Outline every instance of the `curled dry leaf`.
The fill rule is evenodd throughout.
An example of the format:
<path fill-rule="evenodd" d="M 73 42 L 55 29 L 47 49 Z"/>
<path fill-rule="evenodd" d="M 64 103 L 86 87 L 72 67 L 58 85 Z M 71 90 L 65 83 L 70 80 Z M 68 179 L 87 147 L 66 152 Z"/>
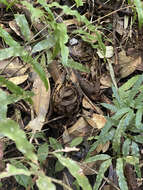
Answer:
<path fill-rule="evenodd" d="M 101 86 L 99 87 L 102 89 L 108 88 L 111 87 L 112 83 L 111 77 L 107 74 L 103 74 L 100 79 Z"/>
<path fill-rule="evenodd" d="M 85 118 L 86 120 L 89 124 L 91 126 L 94 128 L 101 129 L 103 128 L 106 122 L 106 118 L 102 115 L 96 114 L 95 113 L 91 116 L 93 117 L 87 117 Z"/>
<path fill-rule="evenodd" d="M 34 82 L 33 87 L 33 91 L 35 95 L 34 94 L 33 100 L 33 104 L 34 110 L 37 116 L 34 120 L 30 121 L 30 122 L 26 128 L 28 129 L 32 129 L 34 131 L 41 131 L 43 124 L 44 124 L 46 115 L 49 107 L 50 99 L 51 90 L 50 89 L 50 84 L 48 78 L 47 78 L 49 86 L 48 91 L 46 89 L 43 83 L 39 77 L 38 74 Z"/>
<path fill-rule="evenodd" d="M 80 117 L 74 125 L 68 129 L 65 129 L 64 133 L 63 134 L 63 139 L 64 143 L 68 143 L 70 141 L 75 137 L 80 137 L 78 136 L 85 137 L 86 137 L 90 134 L 91 128 L 88 124 L 84 119 L 83 117 Z"/>

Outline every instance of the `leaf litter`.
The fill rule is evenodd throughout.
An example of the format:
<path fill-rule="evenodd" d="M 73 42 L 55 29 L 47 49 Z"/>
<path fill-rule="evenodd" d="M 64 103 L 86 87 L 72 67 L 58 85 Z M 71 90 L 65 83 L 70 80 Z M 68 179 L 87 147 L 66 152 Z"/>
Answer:
<path fill-rule="evenodd" d="M 99 175 L 103 176 L 102 169 L 106 171 L 108 165 L 114 169 L 107 171 L 107 176 L 102 179 L 111 185 L 107 185 L 103 181 L 102 185 L 104 190 L 118 188 L 122 180 L 121 175 L 123 171 L 122 169 L 123 159 L 118 159 L 117 163 L 119 180 L 117 180 L 117 175 L 111 160 L 107 160 L 106 167 L 101 160 L 85 164 L 84 159 L 89 156 L 88 153 L 92 142 L 96 143 L 99 135 L 101 131 L 107 123 L 106 114 L 112 115 L 114 112 L 108 112 L 100 106 L 100 103 L 110 103 L 112 106 L 112 99 L 111 88 L 113 80 L 113 76 L 111 76 L 111 70 L 108 63 L 112 65 L 113 70 L 115 77 L 115 82 L 119 86 L 132 77 L 142 72 L 142 48 L 140 44 L 143 40 L 139 37 L 140 31 L 136 28 L 136 23 L 132 23 L 132 16 L 133 12 L 130 8 L 122 9 L 123 5 L 117 4 L 118 9 L 110 2 L 102 2 L 84 1 L 83 5 L 77 8 L 79 13 L 85 15 L 93 23 L 98 20 L 97 28 L 99 27 L 100 34 L 104 34 L 103 40 L 105 45 L 103 45 L 100 37 L 92 29 L 89 33 L 84 30 L 76 30 L 84 24 L 78 20 L 77 17 L 65 15 L 60 9 L 52 8 L 55 18 L 59 23 L 62 22 L 66 25 L 69 36 L 69 39 L 66 45 L 63 43 L 60 48 L 69 52 L 69 57 L 74 61 L 80 64 L 81 71 L 75 71 L 75 67 L 64 67 L 58 54 L 51 67 L 47 61 L 52 59 L 50 50 L 52 47 L 54 52 L 55 41 L 53 40 L 50 45 L 45 46 L 43 41 L 40 45 L 40 51 L 36 50 L 35 52 L 30 50 L 31 55 L 40 62 L 43 53 L 47 59 L 44 64 L 44 70 L 48 71 L 48 91 L 37 74 L 32 78 L 29 71 L 35 72 L 20 59 L 20 55 L 12 59 L 8 58 L 0 61 L 0 67 L 1 75 L 5 77 L 11 82 L 35 93 L 32 98 L 33 104 L 30 106 L 22 100 L 19 105 L 21 105 L 20 112 L 20 119 L 23 123 L 24 127 L 23 131 L 32 130 L 33 135 L 30 142 L 34 140 L 38 145 L 43 137 L 35 137 L 38 133 L 59 139 L 63 147 L 60 152 L 66 152 L 73 160 L 75 159 L 82 172 L 73 175 L 81 182 L 78 175 L 89 175 L 98 180 L 96 185 L 99 186 Z M 49 31 L 45 21 L 38 18 L 44 13 L 39 9 L 38 15 L 33 15 L 25 5 L 18 3 L 12 6 L 15 13 L 18 11 L 20 15 L 24 14 L 27 23 L 33 25 L 28 29 L 30 33 L 29 39 L 33 39 L 28 44 L 31 50 L 41 38 L 45 41 L 45 35 L 49 35 Z M 21 30 L 21 26 L 16 23 L 12 11 L 7 18 L 7 11 L 5 6 L 0 4 L 4 8 L 3 17 L 1 23 L 3 28 L 7 30 L 14 39 L 23 46 L 25 46 L 25 37 Z M 126 165 L 125 169 L 127 184 L 125 182 L 125 187 L 129 186 L 130 189 L 141 189 L 142 185 L 138 186 L 135 173 L 130 165 Z M 102 157 L 101 153 L 110 155 L 111 151 L 110 137 L 105 143 L 99 143 L 91 153 L 92 157 L 100 155 Z M 70 144 L 76 137 L 82 137 L 83 141 L 76 147 L 71 148 Z M 65 158 L 57 154 L 60 150 L 54 151 L 58 159 L 72 171 L 71 164 L 64 162 Z M 9 118 L 13 118 L 16 107 L 12 104 L 8 110 Z M 113 9 L 118 19 L 115 28 L 113 26 Z M 72 5 L 70 1 L 56 1 L 64 5 Z M 71 184 L 72 180 L 67 173 L 67 184 L 74 188 Z M 5 45 L 1 39 L 0 49 L 4 49 Z M 2 85 L 1 88 L 8 93 L 10 93 L 5 86 Z M 3 158 L 3 148 L 1 148 L 1 161 Z M 91 67 L 95 67 L 94 71 L 91 72 Z M 88 67 L 90 72 L 84 72 Z M 131 175 L 126 171 L 131 170 Z M 124 2 L 124 8 L 128 5 Z M 133 184 L 129 184 L 131 180 Z M 36 8 L 36 3 L 33 4 Z M 32 18 L 34 21 L 32 24 Z M 8 24 L 4 24 L 8 21 Z"/>

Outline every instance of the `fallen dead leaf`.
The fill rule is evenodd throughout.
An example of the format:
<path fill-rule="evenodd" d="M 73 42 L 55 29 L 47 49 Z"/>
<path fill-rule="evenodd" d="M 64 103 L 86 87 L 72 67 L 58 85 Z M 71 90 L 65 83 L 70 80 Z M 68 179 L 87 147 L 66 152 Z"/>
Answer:
<path fill-rule="evenodd" d="M 22 84 L 24 82 L 28 79 L 28 75 L 20 75 L 22 76 L 18 76 L 10 78 L 9 77 L 9 81 L 10 81 L 17 85 Z"/>
<path fill-rule="evenodd" d="M 45 121 L 45 118 L 49 107 L 50 99 L 51 90 L 50 89 L 50 84 L 48 79 L 47 77 L 49 87 L 48 92 L 46 89 L 43 83 L 39 77 L 38 74 L 34 82 L 33 87 L 33 91 L 35 95 L 33 97 L 33 104 L 34 110 L 37 116 L 34 120 L 30 121 L 30 122 L 26 127 L 26 129 L 31 129 L 35 132 L 36 131 L 41 131 L 42 128 Z"/>
<path fill-rule="evenodd" d="M 136 70 L 139 65 L 140 65 L 142 61 L 141 56 L 136 57 L 136 58 L 129 56 L 126 55 L 125 51 L 121 51 L 119 54 L 119 64 L 120 70 L 119 68 L 120 72 L 120 79 L 123 78 L 127 77 L 128 76 Z"/>
<path fill-rule="evenodd" d="M 106 122 L 106 118 L 102 115 L 96 114 L 95 113 L 91 116 L 93 117 L 87 117 L 85 118 L 86 120 L 89 124 L 91 126 L 94 128 L 101 129 L 103 128 Z"/>
<path fill-rule="evenodd" d="M 29 67 L 30 66 L 26 65 L 23 67 L 23 65 L 19 59 L 18 58 L 14 58 L 12 59 L 8 59 L 0 61 L 0 70 L 2 73 L 3 74 L 7 76 L 9 76 L 10 73 L 10 75 L 14 73 L 16 72 L 14 71 L 17 71 L 15 75 L 17 76 L 22 75 L 24 75 L 27 70 Z"/>
<path fill-rule="evenodd" d="M 108 88 L 112 86 L 112 82 L 111 77 L 107 74 L 103 74 L 100 79 L 101 86 L 99 87 L 102 89 Z"/>

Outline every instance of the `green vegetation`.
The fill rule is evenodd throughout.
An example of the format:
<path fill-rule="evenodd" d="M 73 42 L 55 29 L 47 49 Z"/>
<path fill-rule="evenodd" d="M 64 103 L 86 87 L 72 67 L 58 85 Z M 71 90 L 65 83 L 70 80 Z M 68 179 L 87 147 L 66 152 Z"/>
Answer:
<path fill-rule="evenodd" d="M 128 190 L 126 179 L 124 175 L 124 167 L 126 163 L 133 165 L 139 178 L 141 177 L 139 162 L 140 157 L 139 144 L 143 143 L 142 135 L 143 131 L 142 114 L 143 116 L 143 75 L 136 75 L 130 79 L 119 88 L 112 86 L 113 96 L 113 104 L 109 104 L 101 103 L 102 106 L 112 112 L 112 117 L 107 117 L 107 122 L 101 131 L 100 134 L 95 137 L 96 141 L 90 145 L 90 149 L 86 158 L 82 163 L 91 163 L 102 159 L 102 163 L 97 174 L 96 181 L 93 187 L 93 190 L 98 190 L 104 177 L 105 173 L 110 166 L 112 162 L 116 162 L 116 169 L 120 190 Z M 48 91 L 48 84 L 45 72 L 42 67 L 38 62 L 38 57 L 44 52 L 50 61 L 51 61 L 60 55 L 61 63 L 66 67 L 70 67 L 81 71 L 88 72 L 89 68 L 86 67 L 70 58 L 69 57 L 69 51 L 67 45 L 69 38 L 66 25 L 57 21 L 52 11 L 53 6 L 54 7 L 62 9 L 62 14 L 75 16 L 82 25 L 71 33 L 78 35 L 85 41 L 91 44 L 92 47 L 98 49 L 105 55 L 106 51 L 106 48 L 102 40 L 102 32 L 99 31 L 99 26 L 94 26 L 85 16 L 81 16 L 78 11 L 74 10 L 67 6 L 60 5 L 56 2 L 54 2 L 47 4 L 45 0 L 36 0 L 40 4 L 40 8 L 36 8 L 26 1 L 17 1 L 25 6 L 31 14 L 31 18 L 32 24 L 38 20 L 45 23 L 48 34 L 39 40 L 35 40 L 37 36 L 31 36 L 30 28 L 27 19 L 24 14 L 16 14 L 14 15 L 16 22 L 19 27 L 24 38 L 24 43 L 22 44 L 14 40 L 10 34 L 0 26 L 0 36 L 7 46 L 5 49 L 0 49 L 0 60 L 4 60 L 9 58 L 18 56 L 26 63 L 30 64 L 34 70 L 38 73 L 46 88 Z M 0 89 L 0 132 L 1 138 L 6 137 L 14 141 L 18 150 L 22 153 L 23 157 L 20 159 L 9 159 L 10 163 L 6 165 L 6 170 L 0 173 L 0 179 L 11 176 L 15 176 L 16 181 L 26 189 L 30 186 L 34 190 L 34 182 L 40 190 L 53 190 L 57 189 L 55 183 L 62 185 L 67 189 L 72 189 L 61 181 L 50 176 L 47 176 L 41 166 L 46 160 L 48 156 L 53 157 L 57 159 L 55 170 L 59 171 L 66 167 L 74 177 L 76 179 L 77 189 L 80 187 L 84 190 L 91 190 L 92 188 L 87 177 L 84 174 L 77 162 L 69 158 L 63 146 L 55 139 L 51 137 L 47 143 L 43 138 L 44 143 L 36 147 L 30 143 L 25 132 L 20 128 L 16 122 L 11 119 L 7 118 L 8 105 L 12 104 L 22 99 L 32 105 L 32 99 L 33 93 L 29 91 L 25 91 L 20 87 L 0 76 L 0 86 L 5 85 L 12 94 L 8 94 Z M 97 146 L 106 144 L 110 140 L 113 155 L 103 154 L 92 156 L 92 152 L 97 148 Z M 143 7 L 140 0 L 135 0 L 134 3 L 138 17 L 139 22 L 139 26 L 141 29 L 143 22 Z M 71 142 L 71 148 L 82 143 L 83 139 L 79 137 Z M 11 1 L 10 5 L 6 0 L 1 0 L 1 2 L 7 5 L 7 9 L 11 9 L 15 1 Z M 76 6 L 78 7 L 84 4 L 81 0 L 75 0 Z M 32 50 L 27 50 L 28 45 L 32 45 Z M 96 37 L 92 37 L 92 32 L 96 32 Z M 36 176 L 35 181 L 32 180 L 32 176 Z M 93 43 L 96 38 L 97 43 Z M 32 54 L 37 56 L 33 58 Z M 38 34 L 42 33 L 41 29 Z"/>

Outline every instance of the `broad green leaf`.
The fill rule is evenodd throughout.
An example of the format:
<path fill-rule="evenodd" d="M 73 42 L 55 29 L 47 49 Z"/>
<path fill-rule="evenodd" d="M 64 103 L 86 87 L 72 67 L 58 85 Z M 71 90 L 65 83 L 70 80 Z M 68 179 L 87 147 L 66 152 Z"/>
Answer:
<path fill-rule="evenodd" d="M 7 177 L 13 176 L 16 175 L 24 175 L 29 176 L 33 173 L 31 172 L 28 170 L 28 171 L 24 169 L 21 169 L 17 168 L 14 166 L 10 164 L 7 164 L 6 171 L 0 173 L 0 179 Z"/>
<path fill-rule="evenodd" d="M 24 48 L 20 46 L 13 46 L 15 47 L 11 47 L 3 49 L 0 50 L 0 61 L 3 60 L 13 57 L 18 56 L 22 56 L 26 55 L 26 51 L 24 51 Z"/>
<path fill-rule="evenodd" d="M 101 154 L 94 156 L 90 157 L 84 161 L 86 162 L 84 163 L 96 162 L 98 160 L 106 160 L 111 158 L 109 155 L 105 154 Z"/>
<path fill-rule="evenodd" d="M 62 164 L 63 165 L 68 168 L 68 169 L 73 176 L 75 177 L 78 182 L 78 183 L 82 188 L 82 190 L 92 190 L 91 185 L 90 185 L 88 180 L 84 175 L 82 170 L 78 164 L 73 160 L 69 158 L 66 158 L 59 154 L 55 153 L 54 154 Z"/>
<path fill-rule="evenodd" d="M 14 17 L 15 15 L 15 19 L 17 23 L 20 28 L 21 32 L 24 37 L 26 41 L 30 41 L 31 37 L 31 31 L 30 31 L 28 23 L 25 17 L 25 15 L 21 14 L 15 14 Z"/>
<path fill-rule="evenodd" d="M 15 48 L 18 49 L 18 47 L 20 47 L 19 43 L 14 40 L 13 39 L 7 31 L 5 31 L 0 25 L 0 37 L 2 37 L 2 38 L 5 42 L 6 44 Z"/>
<path fill-rule="evenodd" d="M 21 3 L 25 6 L 26 6 L 29 11 L 30 11 L 31 15 L 32 21 L 38 20 L 40 18 L 44 16 L 44 12 L 38 8 L 34 8 L 32 4 L 26 1 L 22 1 Z"/>
<path fill-rule="evenodd" d="M 126 139 L 123 145 L 122 152 L 123 156 L 125 156 L 129 155 L 130 148 L 131 140 L 130 139 Z"/>
<path fill-rule="evenodd" d="M 102 106 L 112 111 L 113 112 L 117 112 L 118 108 L 117 110 L 116 106 L 112 105 L 113 104 L 101 103 Z"/>
<path fill-rule="evenodd" d="M 138 16 L 139 24 L 139 28 L 141 28 L 143 24 L 143 8 L 142 1 L 140 0 L 135 0 L 133 1 L 136 7 L 137 12 Z"/>
<path fill-rule="evenodd" d="M 111 159 L 108 160 L 103 162 L 100 167 L 99 171 L 97 175 L 95 184 L 94 185 L 93 190 L 98 190 L 102 181 L 102 180 L 104 176 L 104 174 L 108 168 L 111 164 L 112 159 L 111 161 Z"/>
<path fill-rule="evenodd" d="M 31 185 L 32 187 L 32 180 L 31 176 L 29 176 L 21 174 L 22 175 L 16 175 L 14 176 L 16 180 L 18 183 L 26 188 L 29 186 L 27 185 Z M 11 160 L 11 164 L 15 166 L 16 168 L 23 169 L 26 171 L 29 171 L 27 167 L 26 169 L 26 166 L 22 164 L 22 162 L 21 161 Z"/>
<path fill-rule="evenodd" d="M 46 143 L 43 144 L 39 146 L 41 147 L 39 147 L 37 153 L 38 159 L 41 163 L 42 161 L 43 163 L 44 159 L 45 161 L 48 155 L 49 149 L 49 145 Z"/>
<path fill-rule="evenodd" d="M 37 157 L 33 151 L 34 149 L 33 145 L 30 143 L 28 141 L 24 132 L 24 131 L 21 130 L 16 122 L 12 120 L 8 119 L 1 119 L 0 122 L 0 133 L 1 133 L 5 136 L 6 136 L 15 142 L 18 149 L 20 151 L 29 159 L 33 162 L 37 163 Z"/>
<path fill-rule="evenodd" d="M 82 6 L 83 6 L 83 4 L 82 0 L 74 0 L 76 3 L 77 7 Z"/>
<path fill-rule="evenodd" d="M 39 42 L 33 47 L 32 52 L 33 53 L 35 53 L 41 51 L 45 49 L 47 50 L 54 46 L 55 43 L 54 36 L 51 35 L 46 38 L 46 39 Z"/>
<path fill-rule="evenodd" d="M 70 144 L 70 147 L 74 147 L 77 146 L 82 143 L 83 139 L 83 137 L 77 137 L 73 139 Z"/>
<path fill-rule="evenodd" d="M 62 145 L 54 138 L 50 137 L 49 139 L 50 145 L 54 150 L 61 149 L 62 149 Z"/>
<path fill-rule="evenodd" d="M 84 72 L 89 72 L 89 68 L 86 67 L 79 63 L 74 61 L 75 60 L 69 59 L 68 58 L 68 62 L 66 66 L 74 69 L 77 70 Z"/>
<path fill-rule="evenodd" d="M 118 158 L 117 161 L 116 170 L 118 178 L 119 186 L 121 190 L 128 190 L 128 188 L 126 180 L 124 174 L 123 159 L 122 158 Z"/>
<path fill-rule="evenodd" d="M 39 175 L 37 180 L 36 181 L 37 187 L 38 185 L 39 190 L 48 190 L 46 189 L 52 190 L 56 190 L 56 188 L 54 184 L 52 183 L 51 179 L 43 174 Z"/>

